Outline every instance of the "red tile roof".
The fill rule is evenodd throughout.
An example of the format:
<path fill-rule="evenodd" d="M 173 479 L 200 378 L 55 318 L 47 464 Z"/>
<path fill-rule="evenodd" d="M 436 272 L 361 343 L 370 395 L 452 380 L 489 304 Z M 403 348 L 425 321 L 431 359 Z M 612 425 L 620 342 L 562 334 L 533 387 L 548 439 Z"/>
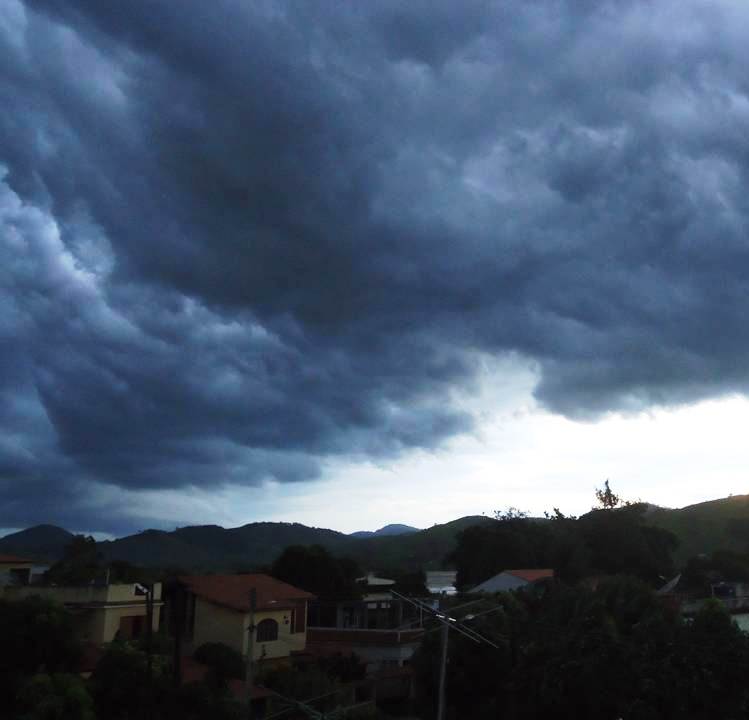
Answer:
<path fill-rule="evenodd" d="M 511 570 L 506 570 L 505 572 L 528 582 L 532 582 L 547 578 L 554 578 L 554 569 L 513 569 Z"/>
<path fill-rule="evenodd" d="M 256 589 L 256 610 L 267 610 L 289 608 L 295 605 L 296 601 L 314 599 L 314 595 L 264 574 L 242 574 L 234 575 L 185 576 L 179 578 L 180 582 L 188 587 L 195 595 L 217 604 L 242 612 L 249 612 L 250 590 Z"/>
<path fill-rule="evenodd" d="M 6 555 L 0 554 L 0 563 L 22 563 L 24 564 L 33 563 L 33 560 L 12 555 Z"/>

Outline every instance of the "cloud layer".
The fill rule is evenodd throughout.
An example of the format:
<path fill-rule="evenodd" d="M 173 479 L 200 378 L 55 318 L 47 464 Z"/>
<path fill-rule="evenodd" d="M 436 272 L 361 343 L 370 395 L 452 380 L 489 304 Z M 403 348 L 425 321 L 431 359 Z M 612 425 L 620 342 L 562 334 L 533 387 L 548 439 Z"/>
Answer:
<path fill-rule="evenodd" d="M 105 530 L 128 529 L 116 499 L 124 492 L 311 480 L 327 457 L 388 457 L 471 430 L 473 417 L 450 401 L 456 392 L 469 392 L 481 356 L 514 354 L 537 367 L 539 403 L 574 418 L 745 391 L 749 377 L 749 257 L 747 175 L 749 168 L 749 11 L 743 3 L 360 3 L 128 2 L 7 0 L 0 7 L 0 490 L 0 527 L 47 520 Z"/>

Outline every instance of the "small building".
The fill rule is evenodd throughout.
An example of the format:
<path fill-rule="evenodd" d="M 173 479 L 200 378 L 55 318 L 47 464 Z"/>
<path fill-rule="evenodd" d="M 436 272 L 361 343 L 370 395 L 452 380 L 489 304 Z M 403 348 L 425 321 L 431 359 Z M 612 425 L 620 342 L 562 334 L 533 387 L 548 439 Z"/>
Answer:
<path fill-rule="evenodd" d="M 339 654 L 346 656 L 355 655 L 364 662 L 368 677 L 380 676 L 384 673 L 392 673 L 407 667 L 423 636 L 423 623 L 430 615 L 423 610 L 424 604 L 429 607 L 436 606 L 436 600 L 429 598 L 413 602 L 390 592 L 396 581 L 369 573 L 366 577 L 357 579 L 363 594 L 358 598 L 343 598 L 312 601 L 310 605 L 308 645 L 308 651 L 315 656 L 322 657 Z"/>
<path fill-rule="evenodd" d="M 29 585 L 33 569 L 35 564 L 33 560 L 11 555 L 6 555 L 0 554 L 0 586 L 15 585 Z"/>
<path fill-rule="evenodd" d="M 485 593 L 490 594 L 517 590 L 547 579 L 553 579 L 554 575 L 553 569 L 515 569 L 511 570 L 506 570 L 484 581 L 469 591 L 472 593 Z"/>
<path fill-rule="evenodd" d="M 437 595 L 455 595 L 457 591 L 455 586 L 457 571 L 453 570 L 440 570 L 436 571 L 426 571 L 426 586 L 430 593 Z"/>
<path fill-rule="evenodd" d="M 185 576 L 179 578 L 179 584 L 186 590 L 184 636 L 193 649 L 209 642 L 221 642 L 233 648 L 246 657 L 248 653 L 251 608 L 250 604 L 251 592 L 255 590 L 255 601 L 252 657 L 254 661 L 286 659 L 305 650 L 307 638 L 307 603 L 314 595 L 263 573 L 233 575 Z"/>
<path fill-rule="evenodd" d="M 111 642 L 116 638 L 131 639 L 144 635 L 147 629 L 148 615 L 147 595 L 143 591 L 143 586 L 136 584 L 93 584 L 80 586 L 8 585 L 0 588 L 0 597 L 11 600 L 19 600 L 33 596 L 37 596 L 62 604 L 73 616 L 78 635 L 81 640 L 96 646 Z M 161 582 L 153 585 L 153 599 L 152 630 L 158 632 L 160 611 L 163 604 L 161 597 Z"/>
<path fill-rule="evenodd" d="M 657 591 L 658 595 L 671 606 L 685 616 L 691 616 L 697 614 L 704 604 L 711 599 L 717 600 L 737 619 L 740 614 L 742 618 L 742 625 L 747 625 L 746 617 L 749 612 L 749 583 L 738 581 L 729 581 L 714 579 L 709 585 L 709 596 L 705 587 L 701 592 L 691 587 L 691 592 L 682 587 L 683 583 L 683 577 L 679 575 Z"/>

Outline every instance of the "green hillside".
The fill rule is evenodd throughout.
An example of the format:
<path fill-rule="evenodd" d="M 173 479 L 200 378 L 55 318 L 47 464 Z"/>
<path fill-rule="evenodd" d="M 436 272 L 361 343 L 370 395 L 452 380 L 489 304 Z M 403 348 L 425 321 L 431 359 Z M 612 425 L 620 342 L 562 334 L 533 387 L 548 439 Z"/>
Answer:
<path fill-rule="evenodd" d="M 271 564 L 288 545 L 321 545 L 336 555 L 353 557 L 364 570 L 377 569 L 400 570 L 442 568 L 445 558 L 455 547 L 457 534 L 467 526 L 490 521 L 485 516 L 463 518 L 424 530 L 395 535 L 374 535 L 367 537 L 354 537 L 328 529 L 310 527 L 296 523 L 263 522 L 227 529 L 213 525 L 184 527 L 173 531 L 149 530 L 114 540 L 97 543 L 97 549 L 104 561 L 123 560 L 142 567 L 177 568 L 192 571 L 234 571 L 251 569 Z M 67 531 L 49 526 L 37 526 L 0 540 L 0 550 L 55 559 L 62 556 L 64 548 L 72 537 Z"/>
<path fill-rule="evenodd" d="M 749 549 L 749 495 L 738 495 L 692 505 L 679 509 L 657 509 L 648 514 L 648 520 L 653 524 L 671 531 L 679 538 L 680 544 L 675 556 L 677 564 L 683 563 L 690 557 L 703 553 L 709 553 L 717 549 L 726 549 L 745 552 Z"/>
<path fill-rule="evenodd" d="M 112 541 L 99 543 L 98 547 L 104 558 L 110 560 L 124 560 L 136 565 L 147 567 L 175 567 L 198 571 L 227 571 L 246 570 L 269 564 L 289 545 L 305 545 L 320 544 L 333 551 L 349 540 L 345 535 L 328 529 L 312 528 L 296 523 L 262 522 L 229 529 L 214 525 L 183 527 L 171 532 L 151 530 Z"/>
<path fill-rule="evenodd" d="M 25 556 L 41 561 L 54 561 L 62 557 L 64 547 L 69 543 L 73 536 L 67 531 L 57 526 L 45 524 L 32 527 L 0 538 L 0 553 Z"/>

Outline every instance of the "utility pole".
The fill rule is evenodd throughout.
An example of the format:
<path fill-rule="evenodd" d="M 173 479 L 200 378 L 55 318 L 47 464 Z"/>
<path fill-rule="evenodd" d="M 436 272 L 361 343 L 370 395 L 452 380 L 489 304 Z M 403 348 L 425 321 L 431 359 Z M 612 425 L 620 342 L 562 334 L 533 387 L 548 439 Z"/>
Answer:
<path fill-rule="evenodd" d="M 147 606 L 146 610 L 147 626 L 146 631 L 147 665 L 149 681 L 151 680 L 152 674 L 153 658 L 152 660 L 153 650 L 152 646 L 153 624 L 153 600 L 154 584 L 150 583 L 146 585 L 147 590 L 146 599 Z"/>
<path fill-rule="evenodd" d="M 187 598 L 185 589 L 177 580 L 172 586 L 171 599 L 173 602 L 172 610 L 173 614 L 172 617 L 174 629 L 173 681 L 175 687 L 179 688 L 182 683 L 181 664 L 183 635 L 185 631 L 185 619 Z"/>
<path fill-rule="evenodd" d="M 449 628 L 449 624 L 445 623 L 442 626 L 440 677 L 439 682 L 438 707 L 437 720 L 444 720 L 445 712 L 445 698 L 446 672 L 448 652 Z"/>
<path fill-rule="evenodd" d="M 442 636 L 440 674 L 438 696 L 437 720 L 444 720 L 446 709 L 445 695 L 447 662 L 448 656 L 448 642 L 450 629 L 467 637 L 475 643 L 488 645 L 495 648 L 499 647 L 496 643 L 470 628 L 457 619 L 449 616 L 446 608 L 437 610 L 424 604 L 424 603 L 391 590 L 391 595 L 408 602 L 420 609 L 425 611 L 442 625 Z M 446 604 L 444 600 L 439 605 Z"/>
<path fill-rule="evenodd" d="M 257 598 L 256 589 L 252 588 L 250 591 L 249 606 L 248 646 L 246 676 L 248 703 L 248 714 L 249 720 L 253 720 L 252 696 L 253 684 L 254 680 L 253 675 L 253 659 L 254 645 L 255 615 Z"/>

